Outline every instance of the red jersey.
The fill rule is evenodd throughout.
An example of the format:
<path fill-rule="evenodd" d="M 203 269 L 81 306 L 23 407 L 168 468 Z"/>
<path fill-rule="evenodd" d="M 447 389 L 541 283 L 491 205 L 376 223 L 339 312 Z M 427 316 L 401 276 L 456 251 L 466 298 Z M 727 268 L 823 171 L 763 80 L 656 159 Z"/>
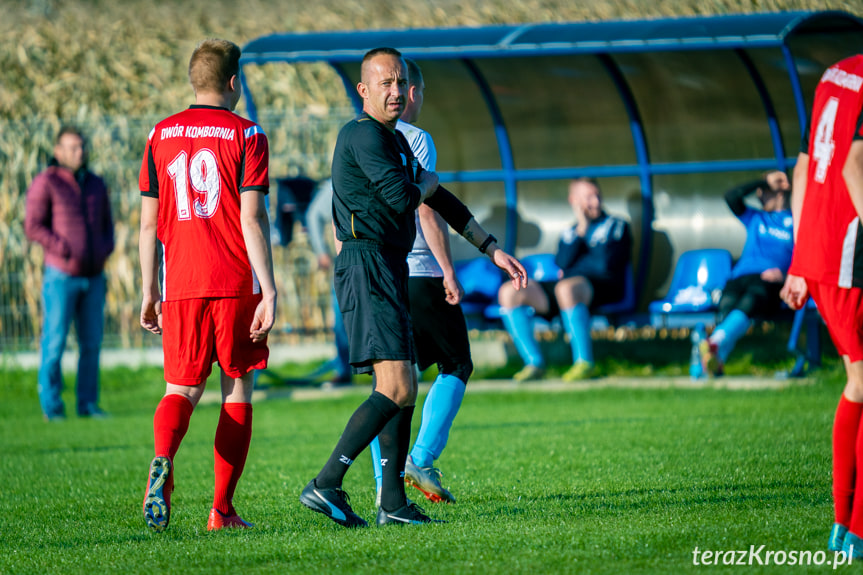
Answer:
<path fill-rule="evenodd" d="M 240 194 L 249 191 L 268 191 L 268 141 L 261 127 L 224 108 L 193 106 L 158 123 L 149 136 L 139 178 L 141 195 L 159 198 L 157 235 L 164 248 L 163 260 L 162 295 L 164 301 L 210 297 L 234 297 L 259 293 L 260 289 L 248 258 L 240 220 Z"/>
<path fill-rule="evenodd" d="M 809 157 L 806 189 L 790 273 L 811 280 L 844 288 L 863 287 L 863 229 L 851 200 L 842 172 L 853 140 L 863 138 L 861 123 L 863 107 L 863 55 L 856 55 L 831 66 L 823 75 L 816 89 L 811 120 L 811 127 L 805 150 Z"/>

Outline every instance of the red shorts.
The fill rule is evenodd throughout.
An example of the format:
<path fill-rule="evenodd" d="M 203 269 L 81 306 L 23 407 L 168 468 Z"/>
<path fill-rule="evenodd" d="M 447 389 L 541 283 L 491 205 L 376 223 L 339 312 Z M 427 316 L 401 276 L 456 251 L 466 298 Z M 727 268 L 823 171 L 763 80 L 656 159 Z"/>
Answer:
<path fill-rule="evenodd" d="M 164 372 L 166 381 L 171 384 L 194 386 L 205 382 L 212 370 L 213 361 L 217 361 L 222 369 L 229 377 L 238 378 L 255 369 L 266 368 L 269 354 L 266 340 L 255 343 L 250 338 L 250 329 L 256 308 L 263 296 L 258 295 L 233 298 L 204 298 L 162 302 Z"/>
<path fill-rule="evenodd" d="M 854 362 L 863 360 L 863 289 L 857 288 L 840 288 L 836 286 L 807 280 L 807 287 L 817 306 L 820 313 L 826 324 L 840 356 L 848 356 L 849 361 Z"/>

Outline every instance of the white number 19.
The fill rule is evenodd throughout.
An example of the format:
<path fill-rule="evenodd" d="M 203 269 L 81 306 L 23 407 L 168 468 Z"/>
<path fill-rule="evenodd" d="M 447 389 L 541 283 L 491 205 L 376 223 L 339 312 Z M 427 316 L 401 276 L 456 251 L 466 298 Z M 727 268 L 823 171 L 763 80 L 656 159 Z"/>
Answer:
<path fill-rule="evenodd" d="M 196 216 L 205 219 L 210 218 L 215 214 L 219 204 L 220 194 L 220 178 L 215 154 L 210 149 L 202 149 L 195 153 L 187 166 L 187 155 L 185 151 L 181 152 L 169 163 L 167 171 L 173 182 L 176 200 L 178 220 L 190 220 L 192 207 Z M 204 196 L 203 200 L 197 196 L 191 203 L 189 188 L 190 182 L 193 191 Z"/>

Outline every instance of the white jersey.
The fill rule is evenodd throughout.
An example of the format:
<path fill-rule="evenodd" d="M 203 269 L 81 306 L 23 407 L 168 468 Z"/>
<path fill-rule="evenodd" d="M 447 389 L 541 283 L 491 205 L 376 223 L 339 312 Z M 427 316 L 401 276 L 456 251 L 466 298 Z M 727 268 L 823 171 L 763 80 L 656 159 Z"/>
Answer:
<path fill-rule="evenodd" d="M 417 214 L 415 214 L 417 234 L 412 250 L 408 255 L 409 275 L 415 277 L 442 277 L 444 273 L 434 257 L 427 243 Z M 414 155 L 425 170 L 430 171 L 436 171 L 436 162 L 437 158 L 435 145 L 430 135 L 424 130 L 399 119 L 395 128 L 405 136 Z"/>

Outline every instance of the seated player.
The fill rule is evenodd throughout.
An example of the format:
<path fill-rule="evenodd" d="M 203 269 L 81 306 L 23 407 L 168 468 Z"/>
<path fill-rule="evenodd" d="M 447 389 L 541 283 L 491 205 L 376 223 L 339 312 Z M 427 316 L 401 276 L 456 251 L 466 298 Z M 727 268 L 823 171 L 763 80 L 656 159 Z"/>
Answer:
<path fill-rule="evenodd" d="M 561 271 L 558 281 L 531 282 L 526 289 L 516 290 L 507 284 L 501 286 L 498 296 L 505 326 L 526 366 L 513 377 L 518 381 L 540 378 L 544 371 L 544 362 L 534 336 L 531 318 L 533 313 L 550 319 L 559 313 L 569 336 L 574 365 L 562 376 L 567 382 L 593 377 L 594 364 L 590 326 L 590 309 L 624 298 L 626 270 L 630 262 L 632 240 L 629 224 L 622 219 L 606 214 L 602 207 L 601 192 L 597 182 L 588 178 L 579 178 L 570 182 L 568 200 L 577 220 L 575 225 L 565 231 L 560 241 L 555 261 Z"/>
<path fill-rule="evenodd" d="M 725 363 L 737 342 L 751 326 L 753 317 L 769 315 L 778 311 L 781 303 L 779 294 L 792 259 L 793 241 L 793 227 L 790 206 L 791 187 L 787 175 L 778 170 L 765 173 L 765 179 L 748 183 L 728 191 L 725 196 L 728 206 L 746 227 L 747 235 L 742 254 L 732 270 L 732 277 L 725 286 L 719 304 L 720 321 L 709 338 L 702 333 L 693 336 L 693 345 L 699 348 L 693 356 L 700 358 L 701 366 L 692 366 L 692 376 L 722 375 Z M 745 204 L 744 198 L 755 192 L 763 209 L 751 208 Z"/>

